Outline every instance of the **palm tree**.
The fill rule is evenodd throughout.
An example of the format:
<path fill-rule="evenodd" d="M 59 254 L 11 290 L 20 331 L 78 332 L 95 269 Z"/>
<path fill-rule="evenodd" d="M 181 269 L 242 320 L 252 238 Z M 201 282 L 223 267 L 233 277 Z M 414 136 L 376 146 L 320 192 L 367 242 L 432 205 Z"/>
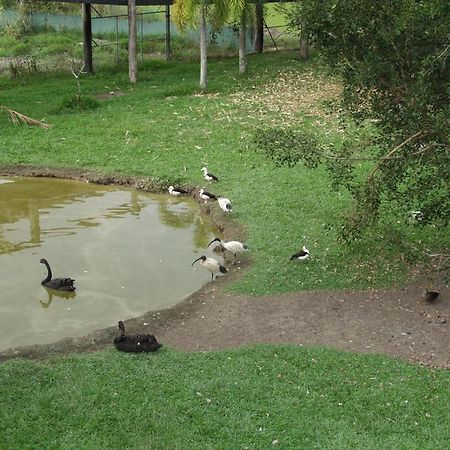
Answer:
<path fill-rule="evenodd" d="M 180 31 L 184 31 L 188 25 L 193 26 L 199 25 L 200 41 L 200 88 L 203 92 L 207 92 L 207 25 L 208 19 L 214 28 L 220 28 L 226 21 L 230 15 L 241 17 L 242 38 L 240 37 L 239 55 L 243 62 L 240 62 L 240 68 L 243 67 L 241 71 L 245 71 L 246 64 L 245 49 L 245 37 L 247 14 L 243 14 L 246 4 L 245 0 L 176 0 L 173 9 L 173 19 Z"/>
<path fill-rule="evenodd" d="M 185 31 L 187 26 L 195 26 L 198 21 L 199 26 L 200 40 L 200 88 L 203 92 L 207 92 L 207 21 L 208 9 L 211 4 L 206 0 L 176 0 L 173 9 L 173 20 L 181 32 Z"/>

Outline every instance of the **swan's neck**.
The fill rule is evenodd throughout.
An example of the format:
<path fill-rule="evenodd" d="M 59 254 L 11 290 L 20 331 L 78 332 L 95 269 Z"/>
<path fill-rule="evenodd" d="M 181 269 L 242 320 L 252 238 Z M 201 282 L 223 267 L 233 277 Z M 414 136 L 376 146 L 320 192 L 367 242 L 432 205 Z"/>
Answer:
<path fill-rule="evenodd" d="M 47 268 L 48 273 L 47 276 L 41 283 L 44 284 L 51 280 L 52 276 L 52 272 L 50 266 L 47 261 L 44 261 L 44 263 Z"/>

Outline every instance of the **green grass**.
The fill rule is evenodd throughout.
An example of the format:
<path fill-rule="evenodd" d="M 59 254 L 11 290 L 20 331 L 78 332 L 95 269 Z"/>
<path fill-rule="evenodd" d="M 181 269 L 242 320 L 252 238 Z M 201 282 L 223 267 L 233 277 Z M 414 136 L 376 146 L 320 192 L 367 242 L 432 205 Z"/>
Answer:
<path fill-rule="evenodd" d="M 126 95 L 102 102 L 99 108 L 61 115 L 52 113 L 62 107 L 64 100 L 78 92 L 73 75 L 59 72 L 9 80 L 0 78 L 1 104 L 37 119 L 44 119 L 55 126 L 47 131 L 33 127 L 13 126 L 5 115 L 0 115 L 2 138 L 0 165 L 20 164 L 75 168 L 148 177 L 161 185 L 184 184 L 204 185 L 200 170 L 204 164 L 222 180 L 210 189 L 230 198 L 234 204 L 233 217 L 247 228 L 253 264 L 246 276 L 230 289 L 240 292 L 262 294 L 308 289 L 364 288 L 402 283 L 408 270 L 407 255 L 446 248 L 450 241 L 449 232 L 428 227 L 420 230 L 397 217 L 350 245 L 343 245 L 338 240 L 336 227 L 342 214 L 350 204 L 346 192 L 334 192 L 324 169 L 308 170 L 300 164 L 293 168 L 277 167 L 255 147 L 254 138 L 260 126 L 276 125 L 286 121 L 278 112 L 262 112 L 253 122 L 251 118 L 260 108 L 258 103 L 235 101 L 251 95 L 276 79 L 281 70 L 307 77 L 301 87 L 306 97 L 321 70 L 314 62 L 307 64 L 297 61 L 292 53 L 252 55 L 249 59 L 249 73 L 244 77 L 237 76 L 237 59 L 211 60 L 209 66 L 210 96 L 198 96 L 198 62 L 148 61 L 140 68 L 138 85 L 128 84 L 126 67 L 112 67 L 81 78 L 81 93 L 88 96 L 122 89 Z M 291 116 L 295 129 L 314 129 L 320 140 L 339 145 L 343 135 L 333 124 L 315 126 L 315 117 L 297 112 Z M 289 262 L 289 256 L 305 243 L 314 255 L 305 265 Z"/>
<path fill-rule="evenodd" d="M 330 350 L 283 346 L 264 346 L 260 345 L 237 350 L 202 353 L 181 353 L 166 348 L 155 354 L 120 354 L 114 350 L 44 362 L 8 362 L 0 365 L 2 413 L 0 449 L 41 449 L 234 449 L 303 448 L 426 449 L 447 448 L 450 437 L 449 420 L 450 380 L 448 371 L 427 369 L 377 356 L 358 355 Z"/>

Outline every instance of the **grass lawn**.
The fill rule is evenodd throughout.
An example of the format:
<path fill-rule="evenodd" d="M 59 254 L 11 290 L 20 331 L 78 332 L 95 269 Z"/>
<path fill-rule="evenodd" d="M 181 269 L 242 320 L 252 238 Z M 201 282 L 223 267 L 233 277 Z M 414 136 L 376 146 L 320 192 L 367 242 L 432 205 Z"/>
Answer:
<path fill-rule="evenodd" d="M 10 362 L 0 365 L 2 415 L 0 448 L 9 449 L 223 449 L 314 448 L 345 449 L 353 448 L 422 449 L 447 448 L 450 436 L 449 422 L 450 380 L 448 371 L 427 369 L 377 356 L 355 355 L 338 351 L 287 346 L 255 346 L 238 350 L 203 353 L 183 353 L 164 348 L 156 354 L 121 354 L 114 350 L 46 362 Z"/>
<path fill-rule="evenodd" d="M 319 140 L 333 146 L 341 144 L 344 130 L 335 115 L 327 113 L 325 104 L 339 95 L 339 82 L 325 76 L 316 62 L 300 63 L 292 52 L 250 56 L 248 75 L 239 77 L 236 58 L 209 61 L 210 95 L 198 95 L 198 65 L 197 61 L 147 62 L 140 68 L 138 85 L 128 84 L 126 67 L 99 70 L 94 76 L 81 76 L 81 94 L 87 96 L 114 91 L 124 93 L 102 101 L 96 109 L 60 112 L 64 102 L 78 91 L 71 73 L 57 71 L 12 79 L 0 78 L 0 104 L 54 125 L 50 130 L 11 124 L 5 114 L 0 115 L 0 167 L 17 164 L 80 169 L 150 178 L 163 189 L 170 184 L 205 186 L 200 169 L 204 164 L 222 180 L 207 189 L 230 198 L 234 205 L 233 217 L 246 227 L 252 262 L 249 272 L 229 289 L 239 292 L 259 294 L 311 289 L 363 288 L 402 283 L 409 268 L 407 255 L 446 248 L 450 242 L 448 230 L 416 229 L 399 214 L 350 245 L 339 243 L 337 226 L 341 213 L 350 205 L 347 193 L 332 191 L 325 168 L 310 171 L 301 165 L 277 168 L 253 143 L 261 127 L 280 126 L 315 132 Z M 427 369 L 382 357 L 289 346 L 257 346 L 238 350 L 203 353 L 183 353 L 164 348 L 155 355 L 125 355 L 114 350 L 42 362 L 11 361 L 0 365 L 1 449 L 177 449 L 351 448 L 434 449 L 449 446 L 449 371 Z M 290 263 L 289 257 L 306 243 L 313 256 L 306 264 Z"/>

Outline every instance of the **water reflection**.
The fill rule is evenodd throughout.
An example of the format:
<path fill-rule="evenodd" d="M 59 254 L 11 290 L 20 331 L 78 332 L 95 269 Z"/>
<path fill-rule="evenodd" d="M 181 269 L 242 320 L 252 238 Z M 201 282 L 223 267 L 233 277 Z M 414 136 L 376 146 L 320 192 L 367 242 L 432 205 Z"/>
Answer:
<path fill-rule="evenodd" d="M 57 297 L 63 299 L 74 299 L 77 293 L 73 291 L 69 292 L 61 292 L 57 291 L 47 288 L 45 288 L 46 291 L 48 296 L 47 301 L 38 300 L 43 308 L 48 308 L 51 304 L 52 302 L 54 297 Z"/>
<path fill-rule="evenodd" d="M 62 337 L 81 335 L 148 311 L 172 306 L 200 287 L 208 278 L 204 271 L 192 271 L 189 264 L 200 252 L 204 253 L 208 243 L 217 232 L 192 198 L 176 198 L 114 187 L 56 179 L 28 178 L 0 179 L 0 285 L 2 292 L 0 303 L 0 349 L 26 344 L 52 342 Z M 77 289 L 76 294 L 48 290 L 39 284 L 45 275 L 37 263 L 42 256 L 51 262 L 54 277 L 69 275 L 76 279 Z"/>

